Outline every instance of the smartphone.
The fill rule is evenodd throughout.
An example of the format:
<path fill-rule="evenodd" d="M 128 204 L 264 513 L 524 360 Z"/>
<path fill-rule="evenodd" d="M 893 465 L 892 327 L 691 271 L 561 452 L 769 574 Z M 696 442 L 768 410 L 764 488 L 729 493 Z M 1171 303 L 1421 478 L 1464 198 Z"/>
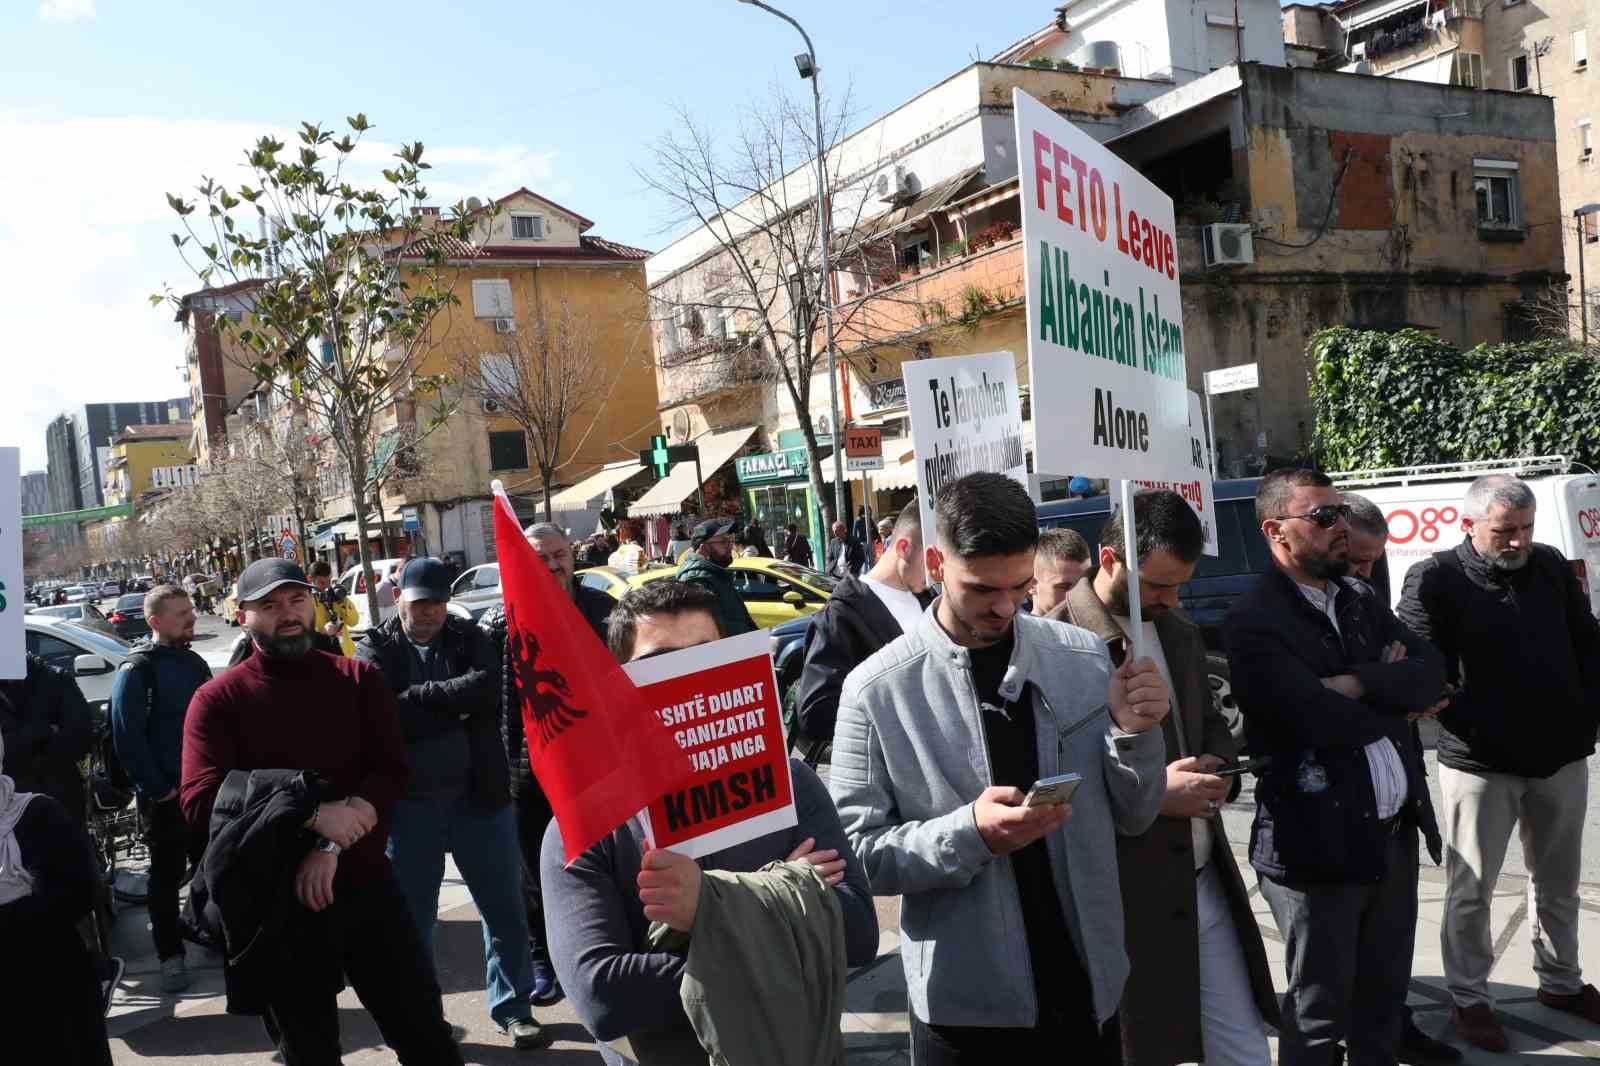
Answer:
<path fill-rule="evenodd" d="M 1048 805 L 1059 805 L 1068 803 L 1083 779 L 1075 772 L 1038 780 L 1028 791 L 1023 801 L 1023 807 L 1032 807 Z"/>
<path fill-rule="evenodd" d="M 1209 772 L 1213 775 L 1221 777 L 1234 777 L 1241 776 L 1247 773 L 1255 774 L 1266 767 L 1271 761 L 1270 757 L 1262 757 L 1224 765 L 1225 766 Z"/>

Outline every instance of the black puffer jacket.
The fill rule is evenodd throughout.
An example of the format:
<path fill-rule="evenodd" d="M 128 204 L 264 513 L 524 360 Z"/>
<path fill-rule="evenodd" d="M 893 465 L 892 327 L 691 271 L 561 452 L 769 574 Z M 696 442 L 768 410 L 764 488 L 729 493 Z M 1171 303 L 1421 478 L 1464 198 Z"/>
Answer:
<path fill-rule="evenodd" d="M 357 644 L 355 658 L 378 666 L 394 693 L 410 766 L 407 797 L 428 797 L 463 776 L 474 806 L 482 810 L 494 810 L 509 802 L 509 770 L 497 723 L 499 659 L 492 641 L 472 622 L 448 616 L 439 640 L 447 680 L 414 682 L 412 671 L 412 653 L 398 616 L 368 630 Z"/>
<path fill-rule="evenodd" d="M 507 629 L 503 605 L 498 604 L 480 616 L 479 625 L 492 643 L 500 660 L 499 691 L 500 732 L 510 770 L 510 791 L 514 797 L 543 795 L 532 772 L 526 742 L 520 703 L 514 685 L 514 667 L 505 654 Z M 579 584 L 575 586 L 574 600 L 579 610 L 601 641 L 605 641 L 609 615 L 618 602 L 605 593 Z"/>
<path fill-rule="evenodd" d="M 94 742 L 94 722 L 90 709 L 73 675 L 29 653 L 26 658 L 26 679 L 0 681 L 0 732 L 4 736 L 5 758 L 3 772 L 14 779 L 17 792 L 38 792 L 51 796 L 64 806 L 75 821 L 81 823 L 86 813 L 86 791 L 79 764 L 88 754 Z"/>
<path fill-rule="evenodd" d="M 1465 540 L 1453 550 L 1436 553 L 1409 569 L 1399 610 L 1401 621 L 1443 653 L 1447 679 L 1460 687 L 1438 719 L 1442 728 L 1437 747 L 1440 764 L 1464 772 L 1502 773 L 1541 778 L 1593 753 L 1600 716 L 1600 629 L 1567 560 L 1555 548 L 1535 543 L 1529 562 L 1520 570 L 1507 572 L 1493 568 Z"/>

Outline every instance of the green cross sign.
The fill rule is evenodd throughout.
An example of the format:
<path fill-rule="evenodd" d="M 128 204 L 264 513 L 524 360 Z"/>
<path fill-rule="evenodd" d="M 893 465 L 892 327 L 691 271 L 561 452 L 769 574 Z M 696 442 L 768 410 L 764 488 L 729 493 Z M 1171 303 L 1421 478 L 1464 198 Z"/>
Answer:
<path fill-rule="evenodd" d="M 664 478 L 668 475 L 670 468 L 670 458 L 667 438 L 663 435 L 656 435 L 651 438 L 651 447 L 646 451 L 641 453 L 641 461 L 650 466 L 658 479 Z"/>

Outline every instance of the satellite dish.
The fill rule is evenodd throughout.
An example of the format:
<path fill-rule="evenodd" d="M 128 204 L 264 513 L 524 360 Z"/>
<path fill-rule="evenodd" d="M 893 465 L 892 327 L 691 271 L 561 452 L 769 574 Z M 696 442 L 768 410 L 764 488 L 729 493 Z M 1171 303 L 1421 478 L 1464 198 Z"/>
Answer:
<path fill-rule="evenodd" d="M 469 210 L 474 212 L 482 209 L 483 204 L 480 198 L 473 196 L 466 199 L 466 205 Z"/>
<path fill-rule="evenodd" d="M 831 422 L 828 414 L 821 414 L 816 421 L 816 430 L 819 434 L 826 435 L 831 435 Z"/>
<path fill-rule="evenodd" d="M 679 440 L 687 440 L 691 428 L 690 417 L 685 409 L 679 409 L 673 414 L 671 432 L 673 437 Z"/>

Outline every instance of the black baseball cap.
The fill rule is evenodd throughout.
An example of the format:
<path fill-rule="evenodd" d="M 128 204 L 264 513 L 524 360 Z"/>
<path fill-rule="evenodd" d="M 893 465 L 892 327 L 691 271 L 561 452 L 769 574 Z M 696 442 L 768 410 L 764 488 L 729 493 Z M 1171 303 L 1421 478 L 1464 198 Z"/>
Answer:
<path fill-rule="evenodd" d="M 425 557 L 413 559 L 406 564 L 401 573 L 399 581 L 401 600 L 407 602 L 423 600 L 448 601 L 451 597 L 450 591 L 451 583 L 449 571 L 440 559 Z"/>
<path fill-rule="evenodd" d="M 242 572 L 237 582 L 235 600 L 240 605 L 261 599 L 283 585 L 295 585 L 314 591 L 314 587 L 309 583 L 303 570 L 293 561 L 282 558 L 263 558 L 252 563 Z"/>
<path fill-rule="evenodd" d="M 737 523 L 734 519 L 728 518 L 719 519 L 713 518 L 699 523 L 694 529 L 692 536 L 692 545 L 698 547 L 708 540 L 720 535 L 731 533 L 737 528 Z"/>

